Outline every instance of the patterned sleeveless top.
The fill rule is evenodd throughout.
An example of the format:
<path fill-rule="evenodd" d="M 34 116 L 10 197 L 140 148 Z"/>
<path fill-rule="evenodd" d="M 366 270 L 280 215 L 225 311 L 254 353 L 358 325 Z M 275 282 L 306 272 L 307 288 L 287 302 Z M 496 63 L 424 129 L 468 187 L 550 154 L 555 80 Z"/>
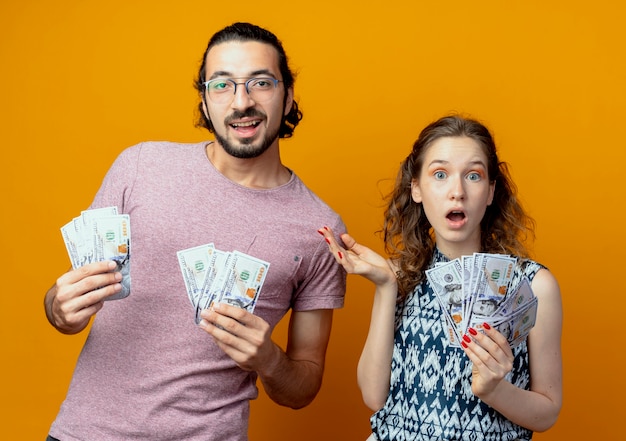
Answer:
<path fill-rule="evenodd" d="M 396 313 L 396 327 L 392 360 L 390 391 L 384 407 L 375 413 L 370 419 L 373 432 L 379 441 L 430 441 L 449 440 L 494 441 L 531 440 L 532 432 L 513 423 L 472 394 L 471 387 L 471 362 L 462 349 L 449 345 L 445 320 L 431 285 L 425 279 L 398 307 Z M 512 370 L 505 379 L 523 389 L 530 389 L 529 359 L 527 345 L 525 340 L 513 349 L 514 361 Z M 531 281 L 542 266 L 534 261 L 520 259 L 511 283 L 515 286 L 524 275 Z M 449 260 L 436 249 L 430 266 Z"/>

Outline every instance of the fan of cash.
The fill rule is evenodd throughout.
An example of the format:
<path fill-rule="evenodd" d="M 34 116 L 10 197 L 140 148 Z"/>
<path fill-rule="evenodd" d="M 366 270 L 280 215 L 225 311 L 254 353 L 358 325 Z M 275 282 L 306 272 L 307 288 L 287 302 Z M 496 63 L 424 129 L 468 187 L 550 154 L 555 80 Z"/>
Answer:
<path fill-rule="evenodd" d="M 481 253 L 475 253 L 470 256 L 464 256 L 447 262 L 441 263 L 425 272 L 445 315 L 449 339 L 452 346 L 460 347 L 460 341 L 470 327 L 481 331 L 485 322 L 502 333 L 513 348 L 525 339 L 535 323 L 537 310 L 537 301 L 527 277 L 520 274 L 517 258 L 506 255 Z"/>
<path fill-rule="evenodd" d="M 245 309 L 249 312 L 253 312 L 270 264 L 264 261 L 238 251 L 229 252 L 216 249 L 212 243 L 177 251 L 177 255 L 188 295 L 195 312 L 195 319 L 197 324 L 201 321 L 200 313 L 203 309 L 207 309 L 215 302 L 225 303 Z"/>
<path fill-rule="evenodd" d="M 125 298 L 130 294 L 130 241 L 131 237 L 130 226 L 130 217 L 126 214 L 118 214 L 118 207 L 107 207 L 82 211 L 80 216 L 76 217 L 61 228 L 61 232 L 73 269 L 76 269 L 89 263 L 107 260 L 114 260 L 117 264 L 116 270 L 122 272 L 122 289 L 119 293 L 109 297 L 104 300 L 113 300 Z"/>

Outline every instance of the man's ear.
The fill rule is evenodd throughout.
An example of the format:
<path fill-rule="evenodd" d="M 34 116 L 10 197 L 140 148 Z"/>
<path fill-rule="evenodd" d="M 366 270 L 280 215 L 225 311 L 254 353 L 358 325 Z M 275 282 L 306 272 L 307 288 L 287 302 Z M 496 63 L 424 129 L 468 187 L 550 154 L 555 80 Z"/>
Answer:
<path fill-rule="evenodd" d="M 287 95 L 285 101 L 285 103 L 284 116 L 288 115 L 292 108 L 294 96 L 294 92 L 292 87 L 287 90 Z"/>
<path fill-rule="evenodd" d="M 204 115 L 206 118 L 206 119 L 210 121 L 210 117 L 209 115 L 207 105 L 203 95 L 202 97 L 201 95 L 202 104 L 202 108 Z"/>

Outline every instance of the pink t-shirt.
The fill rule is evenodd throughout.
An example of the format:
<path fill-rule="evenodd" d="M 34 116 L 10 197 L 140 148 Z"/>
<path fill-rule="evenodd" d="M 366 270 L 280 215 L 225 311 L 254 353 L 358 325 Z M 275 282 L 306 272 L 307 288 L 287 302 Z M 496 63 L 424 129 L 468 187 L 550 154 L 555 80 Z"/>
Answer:
<path fill-rule="evenodd" d="M 76 366 L 67 396 L 49 433 L 62 441 L 199 440 L 239 441 L 247 439 L 249 400 L 257 397 L 256 374 L 240 370 L 194 322 L 195 312 L 188 298 L 176 254 L 180 250 L 208 243 L 223 251 L 240 251 L 269 262 L 270 266 L 254 313 L 274 326 L 290 308 L 299 311 L 342 307 L 345 290 L 345 273 L 336 263 L 316 230 L 326 224 L 340 234 L 346 229 L 339 216 L 306 187 L 294 173 L 286 185 L 267 190 L 250 189 L 234 183 L 219 173 L 205 156 L 205 143 L 185 144 L 150 142 L 129 148 L 119 156 L 107 174 L 91 208 L 114 206 L 131 218 L 131 295 L 125 299 L 107 302 L 95 319 Z"/>

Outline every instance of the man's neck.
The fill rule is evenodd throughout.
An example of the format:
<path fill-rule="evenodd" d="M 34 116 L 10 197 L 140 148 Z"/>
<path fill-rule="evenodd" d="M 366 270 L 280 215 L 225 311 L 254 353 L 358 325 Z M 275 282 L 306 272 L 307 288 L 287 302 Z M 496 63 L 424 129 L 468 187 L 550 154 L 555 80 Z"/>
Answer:
<path fill-rule="evenodd" d="M 249 188 L 258 189 L 268 189 L 277 187 L 285 184 L 291 179 L 291 172 L 281 162 L 278 143 L 275 144 L 258 157 L 242 159 L 234 157 L 226 152 L 217 142 L 212 142 L 206 145 L 206 154 L 208 159 L 219 172 L 227 178 L 238 184 Z"/>

